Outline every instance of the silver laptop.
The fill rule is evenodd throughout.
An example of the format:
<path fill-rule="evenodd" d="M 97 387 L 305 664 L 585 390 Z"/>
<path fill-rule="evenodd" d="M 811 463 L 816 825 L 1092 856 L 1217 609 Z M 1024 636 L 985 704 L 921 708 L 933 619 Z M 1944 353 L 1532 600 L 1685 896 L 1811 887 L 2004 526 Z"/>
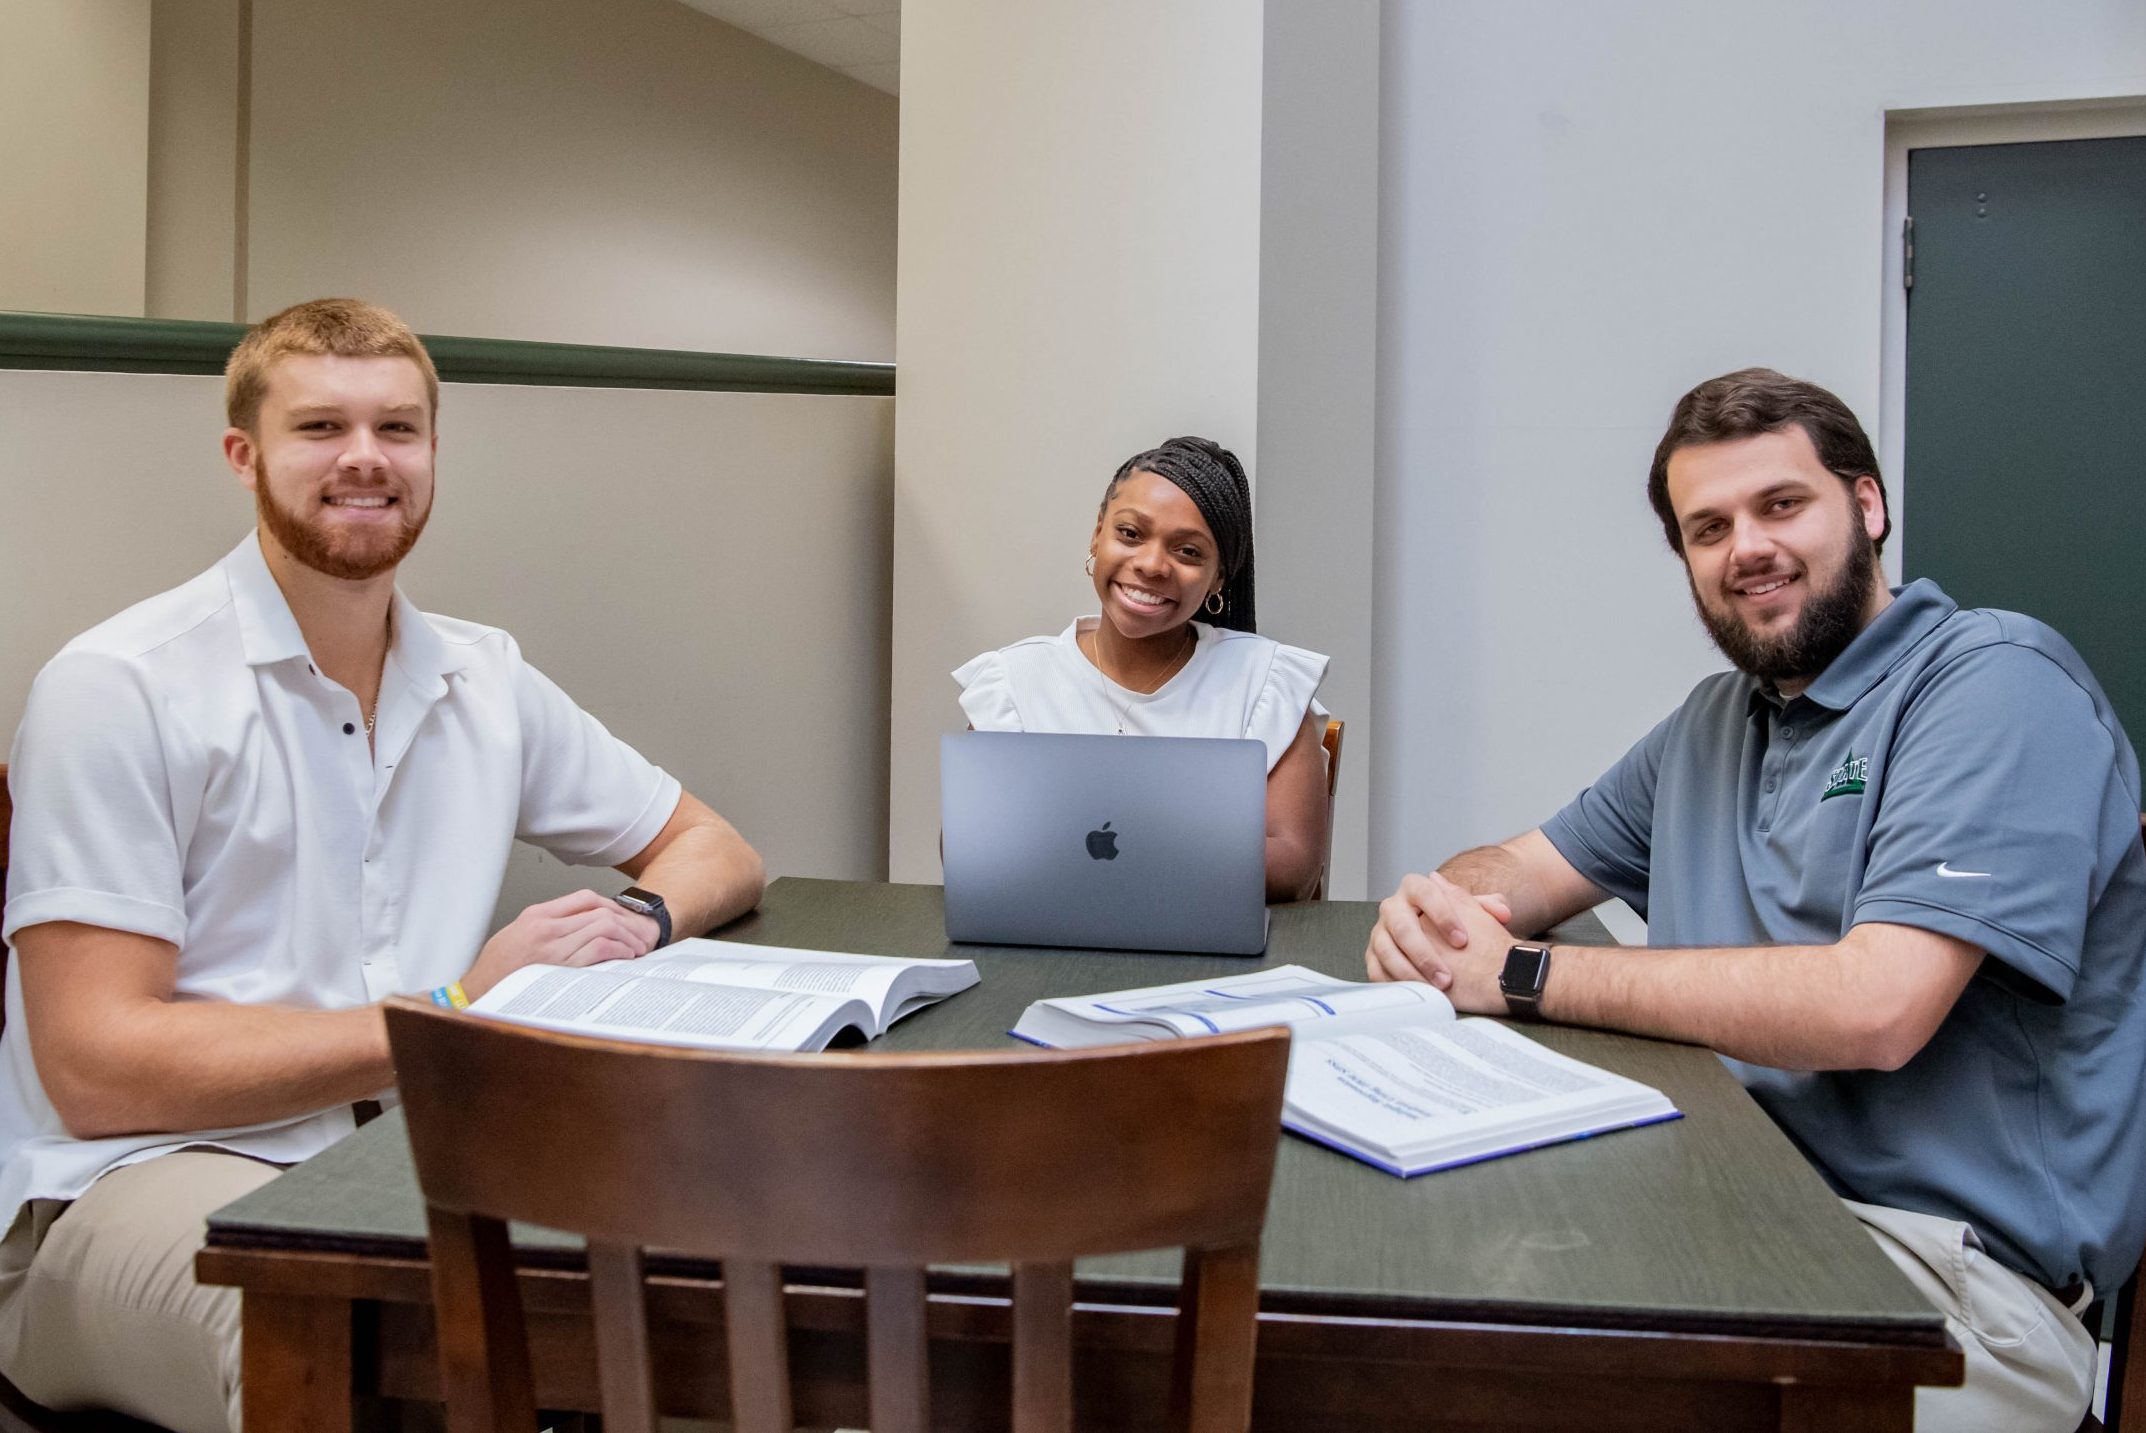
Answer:
<path fill-rule="evenodd" d="M 942 820 L 947 934 L 954 941 L 1255 955 L 1265 949 L 1265 748 L 1257 740 L 969 732 L 942 737 Z"/>

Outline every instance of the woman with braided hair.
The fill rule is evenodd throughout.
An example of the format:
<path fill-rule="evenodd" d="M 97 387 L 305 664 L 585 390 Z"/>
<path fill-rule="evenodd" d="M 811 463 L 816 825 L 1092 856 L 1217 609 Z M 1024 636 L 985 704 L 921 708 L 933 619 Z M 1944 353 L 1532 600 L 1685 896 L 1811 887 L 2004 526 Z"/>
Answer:
<path fill-rule="evenodd" d="M 1238 458 L 1209 439 L 1181 436 L 1126 460 L 1106 488 L 1085 564 L 1102 608 L 1098 615 L 1079 617 L 1059 635 L 1034 637 L 972 659 L 954 673 L 971 727 L 978 730 L 1253 738 L 1265 744 L 1268 766 L 1266 860 L 1268 898 L 1293 901 L 1310 893 L 1323 867 L 1327 838 L 1322 738 L 1327 714 L 1313 699 L 1328 658 L 1256 635 L 1250 487 Z"/>

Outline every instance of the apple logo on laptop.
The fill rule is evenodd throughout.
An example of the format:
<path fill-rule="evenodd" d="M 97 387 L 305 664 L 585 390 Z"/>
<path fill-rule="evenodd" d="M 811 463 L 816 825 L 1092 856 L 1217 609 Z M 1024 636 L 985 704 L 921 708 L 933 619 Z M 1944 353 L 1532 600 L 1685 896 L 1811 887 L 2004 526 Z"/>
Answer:
<path fill-rule="evenodd" d="M 1088 833 L 1086 837 L 1086 849 L 1091 858 L 1099 860 L 1115 860 L 1119 854 L 1116 846 L 1117 834 L 1110 829 L 1111 823 L 1106 821 L 1100 829 Z"/>

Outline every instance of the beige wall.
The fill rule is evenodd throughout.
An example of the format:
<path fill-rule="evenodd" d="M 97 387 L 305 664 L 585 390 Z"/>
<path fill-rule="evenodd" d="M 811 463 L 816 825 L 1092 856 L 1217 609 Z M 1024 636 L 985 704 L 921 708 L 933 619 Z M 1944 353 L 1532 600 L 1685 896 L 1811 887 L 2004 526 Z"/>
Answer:
<path fill-rule="evenodd" d="M 975 652 L 1062 626 L 1096 601 L 1081 564 L 1103 486 L 1122 458 L 1175 433 L 1206 433 L 1236 450 L 1252 475 L 1258 526 L 1261 631 L 1335 657 L 1325 696 L 1352 726 L 1331 893 L 1360 895 L 1367 803 L 1362 793 L 1369 707 L 1371 442 L 1376 231 L 1378 8 L 1374 0 L 1179 0 L 1035 0 L 1017 5 L 908 0 L 904 7 L 896 507 L 890 864 L 897 879 L 937 880 L 937 734 L 963 726 L 948 671 Z"/>
<path fill-rule="evenodd" d="M 150 115 L 145 316 L 244 322 L 241 264 L 243 260 L 247 25 L 251 0 L 155 0 L 149 92 Z"/>
<path fill-rule="evenodd" d="M 1020 5 L 908 0 L 904 7 L 894 612 L 890 868 L 895 879 L 937 881 L 938 734 L 963 727 L 948 671 L 976 652 L 1064 626 L 1071 614 L 1096 610 L 1082 563 L 1103 487 L 1122 458 L 1176 433 L 1207 433 L 1236 450 L 1255 475 L 1261 44 L 1258 7 L 1231 0 L 1034 0 Z M 1197 83 L 1132 86 L 1132 72 L 1198 77 Z"/>
<path fill-rule="evenodd" d="M 143 311 L 151 0 L 0 0 L 0 307 L 139 316 Z"/>
<path fill-rule="evenodd" d="M 533 340 L 886 361 L 894 351 L 897 100 L 672 0 L 557 0 L 499 5 L 429 0 L 155 0 L 119 0 L 0 0 L 0 307 L 222 321 L 251 320 L 302 298 L 349 292 L 390 304 L 424 332 Z"/>
<path fill-rule="evenodd" d="M 443 398 L 439 506 L 403 580 L 419 605 L 512 630 L 530 658 L 605 722 L 741 826 L 777 872 L 863 879 L 884 875 L 890 399 L 448 385 Z M 9 474 L 9 520 L 0 526 L 0 565 L 13 598 L 0 632 L 0 731 L 12 736 L 34 672 L 73 633 L 212 564 L 250 527 L 249 500 L 219 459 L 220 383 L 216 378 L 0 371 L 0 473 Z M 509 875 L 507 902 L 517 907 L 574 879 L 528 849 Z"/>
<path fill-rule="evenodd" d="M 359 293 L 395 307 L 423 332 L 884 361 L 893 351 L 896 100 L 669 0 L 570 0 L 500 5 L 411 0 L 278 0 L 254 6 L 247 304 L 252 318 L 320 293 Z"/>

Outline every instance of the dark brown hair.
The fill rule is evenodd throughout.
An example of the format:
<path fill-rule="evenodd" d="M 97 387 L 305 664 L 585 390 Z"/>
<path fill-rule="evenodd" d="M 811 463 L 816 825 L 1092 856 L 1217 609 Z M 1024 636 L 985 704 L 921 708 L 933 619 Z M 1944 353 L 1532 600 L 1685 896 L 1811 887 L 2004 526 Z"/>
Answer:
<path fill-rule="evenodd" d="M 1889 506 L 1872 444 L 1854 415 L 1836 395 L 1814 384 L 1765 368 L 1747 368 L 1716 377 L 1696 386 L 1678 401 L 1667 429 L 1656 449 L 1648 479 L 1648 496 L 1673 550 L 1683 553 L 1681 534 L 1667 491 L 1668 460 L 1680 449 L 1752 437 L 1799 427 L 1809 439 L 1821 464 L 1852 488 L 1865 475 L 1878 483 L 1885 524 L 1874 545 L 1879 552 L 1891 530 Z"/>

